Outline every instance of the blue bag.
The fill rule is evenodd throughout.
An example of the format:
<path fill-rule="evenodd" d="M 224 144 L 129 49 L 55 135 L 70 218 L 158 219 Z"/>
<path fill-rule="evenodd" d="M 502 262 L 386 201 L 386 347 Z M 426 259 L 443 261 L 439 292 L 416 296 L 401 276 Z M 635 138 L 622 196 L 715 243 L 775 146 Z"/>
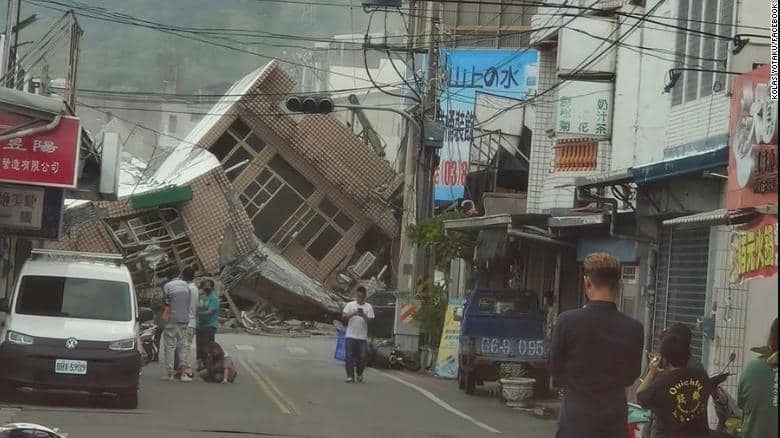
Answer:
<path fill-rule="evenodd" d="M 339 330 L 338 332 L 336 348 L 335 352 L 334 357 L 337 361 L 342 361 L 342 362 L 346 360 L 346 348 L 345 335 L 345 331 Z"/>

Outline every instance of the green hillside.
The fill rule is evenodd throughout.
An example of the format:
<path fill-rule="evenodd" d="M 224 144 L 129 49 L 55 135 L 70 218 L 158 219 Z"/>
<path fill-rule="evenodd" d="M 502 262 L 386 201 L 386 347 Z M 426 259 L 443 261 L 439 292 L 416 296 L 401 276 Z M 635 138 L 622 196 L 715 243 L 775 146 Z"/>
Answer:
<path fill-rule="evenodd" d="M 350 0 L 329 0 L 292 3 L 276 0 L 86 0 L 80 3 L 69 0 L 47 1 L 31 0 L 22 2 L 22 18 L 38 13 L 39 21 L 22 31 L 19 42 L 38 39 L 63 12 L 52 9 L 65 9 L 66 5 L 77 7 L 78 19 L 85 33 L 81 46 L 81 57 L 79 65 L 79 88 L 131 91 L 163 91 L 166 74 L 172 64 L 178 67 L 179 92 L 196 92 L 203 87 L 234 81 L 249 70 L 267 62 L 267 58 L 187 39 L 157 30 L 85 17 L 91 8 L 100 7 L 99 13 L 123 13 L 139 19 L 180 27 L 218 29 L 212 33 L 186 34 L 191 38 L 207 39 L 214 42 L 267 56 L 302 62 L 300 56 L 307 50 L 290 46 L 311 47 L 314 42 L 283 37 L 289 35 L 321 38 L 340 33 L 360 33 L 365 29 L 366 16 L 359 8 L 349 9 Z M 63 75 L 61 54 L 52 53 L 48 58 L 53 66 L 52 76 Z M 258 32 L 281 34 L 282 38 L 257 36 Z M 315 3 L 343 3 L 345 7 L 322 6 Z M 2 18 L 6 15 L 3 3 Z"/>

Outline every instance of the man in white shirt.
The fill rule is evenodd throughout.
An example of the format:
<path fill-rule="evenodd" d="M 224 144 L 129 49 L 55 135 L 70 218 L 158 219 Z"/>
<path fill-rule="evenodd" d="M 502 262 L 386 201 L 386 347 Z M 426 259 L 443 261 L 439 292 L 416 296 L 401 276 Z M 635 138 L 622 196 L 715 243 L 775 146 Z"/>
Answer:
<path fill-rule="evenodd" d="M 342 316 L 347 326 L 345 338 L 347 383 L 362 382 L 367 352 L 368 326 L 369 322 L 374 319 L 374 314 L 372 306 L 365 302 L 367 293 L 365 288 L 361 286 L 356 289 L 356 300 L 348 303 L 343 310 Z"/>

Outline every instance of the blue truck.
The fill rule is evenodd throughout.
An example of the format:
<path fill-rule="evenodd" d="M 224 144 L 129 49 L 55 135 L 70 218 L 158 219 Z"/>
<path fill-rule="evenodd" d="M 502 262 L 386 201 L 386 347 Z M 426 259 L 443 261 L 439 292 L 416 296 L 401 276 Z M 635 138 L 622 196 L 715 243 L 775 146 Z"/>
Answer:
<path fill-rule="evenodd" d="M 536 394 L 547 390 L 549 377 L 547 368 L 549 355 L 549 340 L 545 333 L 545 317 L 536 294 L 532 292 L 521 292 L 514 290 L 494 290 L 477 288 L 467 296 L 462 309 L 456 309 L 455 319 L 461 321 L 458 379 L 459 387 L 468 394 L 473 394 L 477 385 L 482 385 L 487 381 L 496 381 L 502 378 L 502 368 L 521 369 L 525 377 L 531 377 L 537 380 Z M 508 367 L 502 367 L 505 363 Z"/>

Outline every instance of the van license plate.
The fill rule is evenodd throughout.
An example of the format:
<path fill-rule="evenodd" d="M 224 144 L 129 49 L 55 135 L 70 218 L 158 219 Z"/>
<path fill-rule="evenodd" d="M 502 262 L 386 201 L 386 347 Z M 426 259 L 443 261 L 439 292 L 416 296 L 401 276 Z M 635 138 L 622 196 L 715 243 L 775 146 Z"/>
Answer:
<path fill-rule="evenodd" d="M 62 374 L 69 374 L 86 375 L 87 371 L 87 361 L 75 360 L 71 360 L 57 359 L 55 363 L 55 373 Z"/>

